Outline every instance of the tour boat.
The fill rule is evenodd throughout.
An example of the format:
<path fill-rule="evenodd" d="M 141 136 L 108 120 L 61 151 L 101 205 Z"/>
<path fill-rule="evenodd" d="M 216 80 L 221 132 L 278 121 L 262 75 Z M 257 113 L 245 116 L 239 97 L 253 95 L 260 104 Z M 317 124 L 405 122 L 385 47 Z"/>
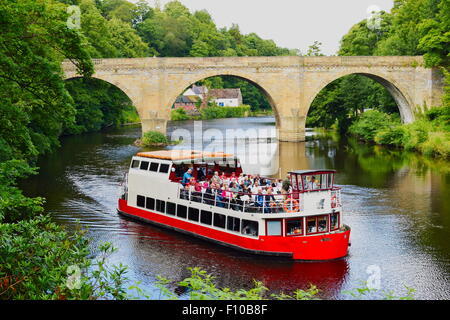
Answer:
<path fill-rule="evenodd" d="M 252 187 L 253 193 L 228 190 L 222 191 L 214 185 L 210 186 L 194 187 L 182 180 L 189 168 L 193 179 L 209 181 L 215 175 L 214 180 L 232 181 L 245 178 L 239 161 L 234 155 L 221 152 L 213 152 L 186 150 L 162 150 L 149 152 L 140 152 L 133 156 L 123 186 L 122 193 L 118 201 L 118 212 L 124 216 L 164 227 L 247 252 L 262 255 L 283 256 L 298 260 L 329 260 L 344 257 L 348 252 L 350 233 L 350 227 L 344 224 L 340 193 L 340 188 L 334 186 L 335 170 L 298 170 L 289 172 L 286 181 L 288 191 L 279 188 L 280 180 L 255 176 L 261 185 Z M 276 192 L 268 191 L 268 186 L 273 186 Z"/>

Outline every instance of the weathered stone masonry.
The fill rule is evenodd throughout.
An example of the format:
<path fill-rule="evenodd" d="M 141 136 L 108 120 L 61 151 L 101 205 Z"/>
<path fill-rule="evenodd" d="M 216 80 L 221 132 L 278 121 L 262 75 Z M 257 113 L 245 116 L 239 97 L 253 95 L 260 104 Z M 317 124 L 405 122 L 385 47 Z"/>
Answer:
<path fill-rule="evenodd" d="M 279 140 L 285 141 L 304 141 L 305 119 L 311 104 L 319 92 L 327 85 L 337 79 L 350 74 L 359 74 L 372 78 L 385 86 L 393 96 L 399 108 L 402 119 L 405 123 L 413 122 L 417 112 L 423 112 L 423 108 L 439 105 L 443 90 L 443 80 L 438 70 L 423 67 L 423 58 L 402 56 L 382 57 L 369 56 L 365 57 L 346 56 L 320 57 L 305 57 L 286 56 L 282 57 L 219 57 L 197 58 L 144 58 L 122 59 L 94 59 L 95 71 L 93 77 L 106 81 L 118 87 L 130 98 L 137 109 L 141 119 L 143 132 L 151 130 L 165 132 L 167 122 L 170 118 L 170 108 L 178 96 L 193 83 L 208 77 L 222 75 L 231 75 L 246 79 L 261 89 L 267 97 L 275 112 Z M 74 65 L 66 60 L 63 64 L 66 80 L 78 76 Z"/>

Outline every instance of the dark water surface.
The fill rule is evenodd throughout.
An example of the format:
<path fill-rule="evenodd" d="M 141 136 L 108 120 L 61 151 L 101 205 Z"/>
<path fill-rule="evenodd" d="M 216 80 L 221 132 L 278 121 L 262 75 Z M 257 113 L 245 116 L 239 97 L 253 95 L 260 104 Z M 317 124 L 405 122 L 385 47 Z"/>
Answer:
<path fill-rule="evenodd" d="M 189 275 L 187 267 L 201 267 L 217 277 L 217 285 L 235 288 L 248 288 L 252 286 L 252 279 L 262 280 L 268 288 L 277 292 L 309 287 L 310 283 L 316 284 L 321 291 L 321 297 L 332 299 L 348 299 L 352 297 L 342 292 L 359 286 L 371 276 L 373 268 L 380 271 L 381 289 L 403 294 L 406 286 L 414 288 L 417 299 L 450 299 L 450 163 L 425 158 L 415 154 L 385 149 L 335 137 L 324 137 L 310 133 L 306 142 L 296 143 L 279 143 L 269 138 L 274 136 L 274 118 L 249 118 L 204 121 L 200 123 L 182 122 L 169 124 L 169 132 L 174 135 L 215 130 L 211 134 L 217 138 L 214 143 L 207 139 L 206 148 L 226 149 L 227 136 L 226 130 L 231 128 L 257 130 L 258 136 L 238 141 L 235 153 L 244 158 L 243 169 L 248 172 L 258 171 L 265 175 L 284 177 L 286 172 L 293 169 L 328 168 L 338 170 L 336 181 L 343 189 L 344 223 L 352 227 L 351 246 L 347 257 L 338 261 L 311 263 L 260 257 L 246 254 L 190 237 L 126 219 L 117 215 L 116 206 L 120 183 L 133 154 L 140 149 L 131 144 L 141 135 L 140 128 L 125 128 L 111 131 L 64 138 L 60 150 L 39 160 L 40 174 L 23 182 L 27 194 L 43 196 L 47 199 L 46 208 L 57 222 L 71 229 L 79 223 L 88 230 L 87 236 L 92 239 L 92 249 L 94 254 L 99 242 L 111 241 L 119 250 L 111 256 L 111 263 L 122 263 L 129 266 L 129 277 L 134 281 L 142 281 L 142 286 L 151 290 L 156 276 L 160 275 L 175 280 L 180 280 Z M 256 156 L 261 161 L 257 166 L 251 158 Z M 194 147 L 199 141 L 198 137 L 191 140 Z M 182 143 L 174 148 L 186 148 Z"/>

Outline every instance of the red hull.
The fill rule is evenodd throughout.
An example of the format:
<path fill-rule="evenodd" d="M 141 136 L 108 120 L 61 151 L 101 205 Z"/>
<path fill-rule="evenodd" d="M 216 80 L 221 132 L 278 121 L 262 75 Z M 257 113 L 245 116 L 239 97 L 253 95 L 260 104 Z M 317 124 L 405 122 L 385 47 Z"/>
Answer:
<path fill-rule="evenodd" d="M 347 255 L 350 235 L 350 229 L 334 233 L 315 235 L 290 237 L 274 236 L 263 236 L 253 239 L 195 224 L 185 220 L 181 220 L 167 216 L 128 206 L 125 200 L 120 199 L 118 205 L 118 211 L 123 214 L 129 217 L 163 226 L 168 228 L 187 233 L 231 247 L 253 253 L 260 254 L 284 256 L 291 257 L 296 260 L 329 260 L 341 258 Z"/>

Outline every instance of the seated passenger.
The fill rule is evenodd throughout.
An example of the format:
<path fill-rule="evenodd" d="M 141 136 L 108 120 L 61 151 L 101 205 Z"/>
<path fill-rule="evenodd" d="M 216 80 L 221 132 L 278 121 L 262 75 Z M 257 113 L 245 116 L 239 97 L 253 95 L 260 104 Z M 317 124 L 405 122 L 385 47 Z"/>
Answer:
<path fill-rule="evenodd" d="M 213 177 L 211 179 L 211 183 L 215 184 L 220 183 L 221 183 L 221 179 L 220 179 L 218 171 L 215 171 Z"/>
<path fill-rule="evenodd" d="M 230 183 L 233 183 L 231 182 L 237 183 L 238 179 L 236 176 L 235 172 L 232 172 L 232 173 L 229 179 Z"/>
<path fill-rule="evenodd" d="M 251 186 L 250 191 L 252 195 L 253 201 L 257 202 L 256 201 L 256 195 L 257 195 L 260 188 L 259 185 L 259 181 L 255 181 L 253 185 Z"/>
<path fill-rule="evenodd" d="M 227 184 L 229 183 L 229 179 L 225 174 L 223 171 L 221 175 L 220 174 L 220 179 L 222 184 Z"/>

